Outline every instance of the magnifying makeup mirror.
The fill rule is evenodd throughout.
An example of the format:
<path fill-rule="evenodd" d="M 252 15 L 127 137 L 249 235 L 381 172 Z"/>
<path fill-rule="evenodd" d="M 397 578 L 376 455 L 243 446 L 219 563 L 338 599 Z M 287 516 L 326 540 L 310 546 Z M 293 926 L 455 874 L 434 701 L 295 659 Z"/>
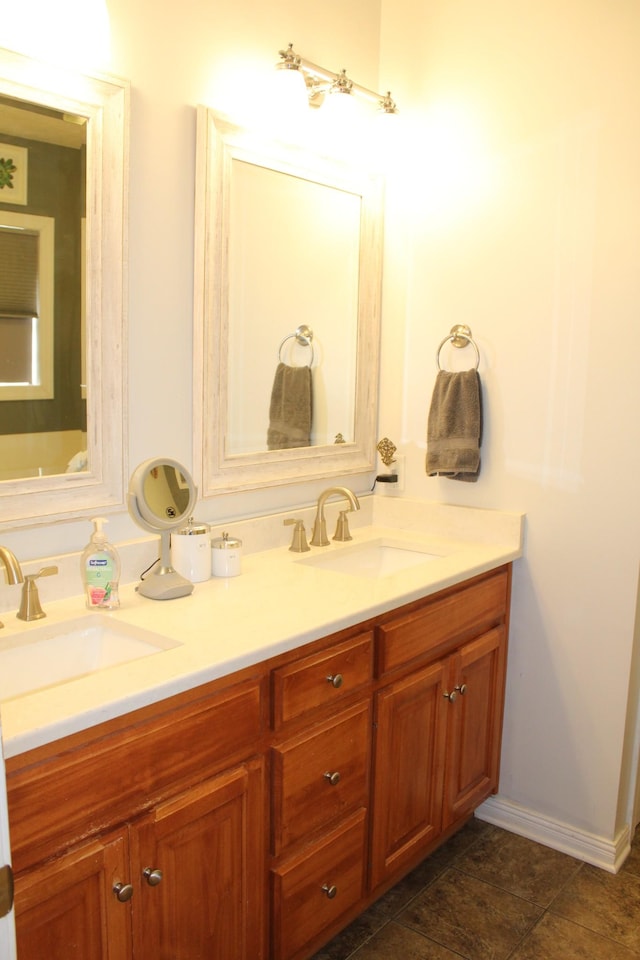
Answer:
<path fill-rule="evenodd" d="M 181 576 L 170 564 L 170 535 L 172 531 L 184 525 L 185 521 L 192 516 L 197 496 L 197 490 L 191 477 L 184 467 L 176 461 L 168 458 L 158 458 L 145 461 L 136 468 L 131 477 L 128 494 L 128 508 L 133 519 L 144 529 L 160 535 L 160 551 L 159 560 L 137 587 L 138 594 L 156 600 L 168 600 L 191 594 L 194 588 L 193 583 Z"/>

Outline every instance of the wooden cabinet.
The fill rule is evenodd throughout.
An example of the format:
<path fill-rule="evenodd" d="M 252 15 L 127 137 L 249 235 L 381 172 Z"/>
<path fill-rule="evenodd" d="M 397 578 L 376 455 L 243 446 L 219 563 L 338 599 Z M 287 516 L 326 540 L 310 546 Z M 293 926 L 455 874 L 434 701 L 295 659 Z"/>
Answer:
<path fill-rule="evenodd" d="M 448 675 L 447 662 L 437 662 L 387 686 L 376 695 L 375 772 L 372 809 L 371 884 L 374 889 L 389 876 L 399 872 L 414 860 L 416 849 L 425 849 L 437 839 L 442 827 L 442 798 L 447 727 L 447 706 L 444 697 Z"/>
<path fill-rule="evenodd" d="M 9 774 L 10 816 L 16 824 L 20 866 L 16 874 L 16 917 L 19 960 L 173 960 L 177 957 L 213 960 L 256 960 L 264 957 L 265 927 L 265 789 L 260 682 L 248 681 L 208 695 L 188 696 L 129 717 L 130 724 L 116 730 L 107 725 L 88 733 L 89 744 L 70 737 L 49 757 L 37 751 Z M 27 843 L 20 842 L 28 826 L 15 800 L 28 792 L 29 782 L 39 786 L 43 815 L 31 821 L 35 849 L 55 852 L 54 858 L 37 864 Z M 77 842 L 81 822 L 74 812 L 84 803 L 84 828 L 93 835 L 89 841 Z M 259 755 L 224 768 L 225 762 L 258 747 Z M 117 789 L 126 780 L 128 817 L 124 817 Z M 125 745 L 131 761 L 122 769 L 112 758 L 120 759 Z M 63 827 L 59 810 L 48 812 L 54 801 L 69 813 Z M 120 824 L 116 832 L 95 826 L 99 816 L 108 828 Z M 184 737 L 197 730 L 199 742 Z M 88 770 L 96 774 L 92 783 L 87 778 Z M 212 742 L 219 752 L 210 755 Z"/>
<path fill-rule="evenodd" d="M 448 689 L 456 694 L 455 700 L 446 700 L 449 714 L 449 731 L 445 768 L 446 774 L 443 813 L 443 828 L 467 816 L 498 787 L 506 660 L 506 635 L 504 626 L 500 626 L 482 635 L 476 640 L 464 645 L 451 661 L 451 671 Z"/>
<path fill-rule="evenodd" d="M 401 674 L 400 678 L 380 688 L 375 697 L 375 773 L 372 810 L 371 885 L 372 890 L 412 868 L 454 824 L 461 824 L 498 786 L 506 659 L 506 622 L 509 580 L 505 570 L 472 586 L 380 627 L 380 647 L 378 662 L 384 673 Z M 430 661 L 424 666 L 415 666 L 422 660 Z"/>
<path fill-rule="evenodd" d="M 271 954 L 273 960 L 297 960 L 310 955 L 365 895 L 370 757 L 371 707 L 370 689 L 373 664 L 373 632 L 367 631 L 331 645 L 316 654 L 287 663 L 273 671 L 274 706 L 273 719 L 279 734 L 271 749 L 272 849 L 271 885 L 272 893 Z"/>
<path fill-rule="evenodd" d="M 7 761 L 19 960 L 268 960 L 305 960 L 460 826 L 498 785 L 508 626 L 510 567 L 502 567 L 228 677 Z"/>
<path fill-rule="evenodd" d="M 138 884 L 134 899 L 134 959 L 154 960 L 184 957 L 211 960 L 251 960 L 262 955 L 260 918 L 264 896 L 262 870 L 262 765 L 259 760 L 240 766 L 198 786 L 188 793 L 161 804 L 131 827 L 132 873 Z"/>

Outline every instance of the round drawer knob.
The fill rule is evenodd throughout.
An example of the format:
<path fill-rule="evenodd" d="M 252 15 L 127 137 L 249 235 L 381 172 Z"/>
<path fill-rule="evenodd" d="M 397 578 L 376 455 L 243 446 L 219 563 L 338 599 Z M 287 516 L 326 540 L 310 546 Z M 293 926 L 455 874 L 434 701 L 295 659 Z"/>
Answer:
<path fill-rule="evenodd" d="M 162 871 L 158 869 L 153 869 L 148 867 L 143 870 L 143 875 L 147 882 L 151 886 L 156 886 L 162 881 L 163 877 Z"/>
<path fill-rule="evenodd" d="M 326 883 L 322 885 L 322 890 L 326 895 L 328 899 L 333 899 L 337 894 L 337 888 L 334 884 L 330 885 Z"/>
<path fill-rule="evenodd" d="M 327 676 L 327 680 L 336 690 L 341 686 L 343 682 L 343 678 L 342 674 L 338 673 L 336 674 Z"/>
<path fill-rule="evenodd" d="M 123 902 L 129 901 L 132 897 L 135 890 L 131 884 L 125 884 L 118 882 L 113 887 L 113 891 L 118 901 Z"/>
<path fill-rule="evenodd" d="M 457 697 L 457 691 L 454 689 L 453 691 L 444 693 L 443 696 L 445 699 L 449 700 L 449 702 L 453 703 L 456 701 Z"/>
<path fill-rule="evenodd" d="M 338 770 L 334 772 L 325 772 L 324 777 L 332 786 L 336 785 L 340 782 L 341 776 Z"/>

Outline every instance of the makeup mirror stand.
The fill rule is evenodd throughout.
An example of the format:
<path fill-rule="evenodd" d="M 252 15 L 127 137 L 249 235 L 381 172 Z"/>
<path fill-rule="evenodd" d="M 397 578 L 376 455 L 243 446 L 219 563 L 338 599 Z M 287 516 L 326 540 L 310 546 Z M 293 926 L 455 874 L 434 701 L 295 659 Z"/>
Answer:
<path fill-rule="evenodd" d="M 140 595 L 153 600 L 168 600 L 190 595 L 195 586 L 175 570 L 170 564 L 170 532 L 181 527 L 192 514 L 196 499 L 197 492 L 191 476 L 177 461 L 160 458 L 146 461 L 139 465 L 132 475 L 129 487 L 128 502 L 129 511 L 134 520 L 144 529 L 160 535 L 160 548 L 158 560 L 136 588 Z M 159 480 L 163 499 L 158 500 L 157 491 L 153 490 L 154 482 Z M 165 478 L 167 483 L 161 484 Z"/>

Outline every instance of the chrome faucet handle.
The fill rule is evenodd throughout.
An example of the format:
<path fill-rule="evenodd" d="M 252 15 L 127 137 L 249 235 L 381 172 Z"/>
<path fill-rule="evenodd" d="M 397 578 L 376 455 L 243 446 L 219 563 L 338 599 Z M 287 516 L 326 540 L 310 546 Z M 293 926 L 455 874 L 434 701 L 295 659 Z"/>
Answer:
<path fill-rule="evenodd" d="M 293 533 L 292 542 L 289 550 L 293 552 L 306 552 L 311 550 L 307 542 L 305 529 L 303 519 L 286 518 L 283 522 L 284 525 L 295 525 Z"/>
<path fill-rule="evenodd" d="M 39 598 L 36 581 L 38 578 L 53 575 L 58 573 L 58 566 L 48 566 L 40 569 L 38 573 L 25 576 L 22 591 L 20 608 L 16 616 L 20 619 L 28 622 L 46 617 L 46 613 L 43 610 Z"/>
<path fill-rule="evenodd" d="M 339 512 L 335 533 L 333 539 L 336 541 L 343 542 L 348 541 L 353 539 L 350 533 L 349 524 L 347 514 L 347 509 Z"/>

